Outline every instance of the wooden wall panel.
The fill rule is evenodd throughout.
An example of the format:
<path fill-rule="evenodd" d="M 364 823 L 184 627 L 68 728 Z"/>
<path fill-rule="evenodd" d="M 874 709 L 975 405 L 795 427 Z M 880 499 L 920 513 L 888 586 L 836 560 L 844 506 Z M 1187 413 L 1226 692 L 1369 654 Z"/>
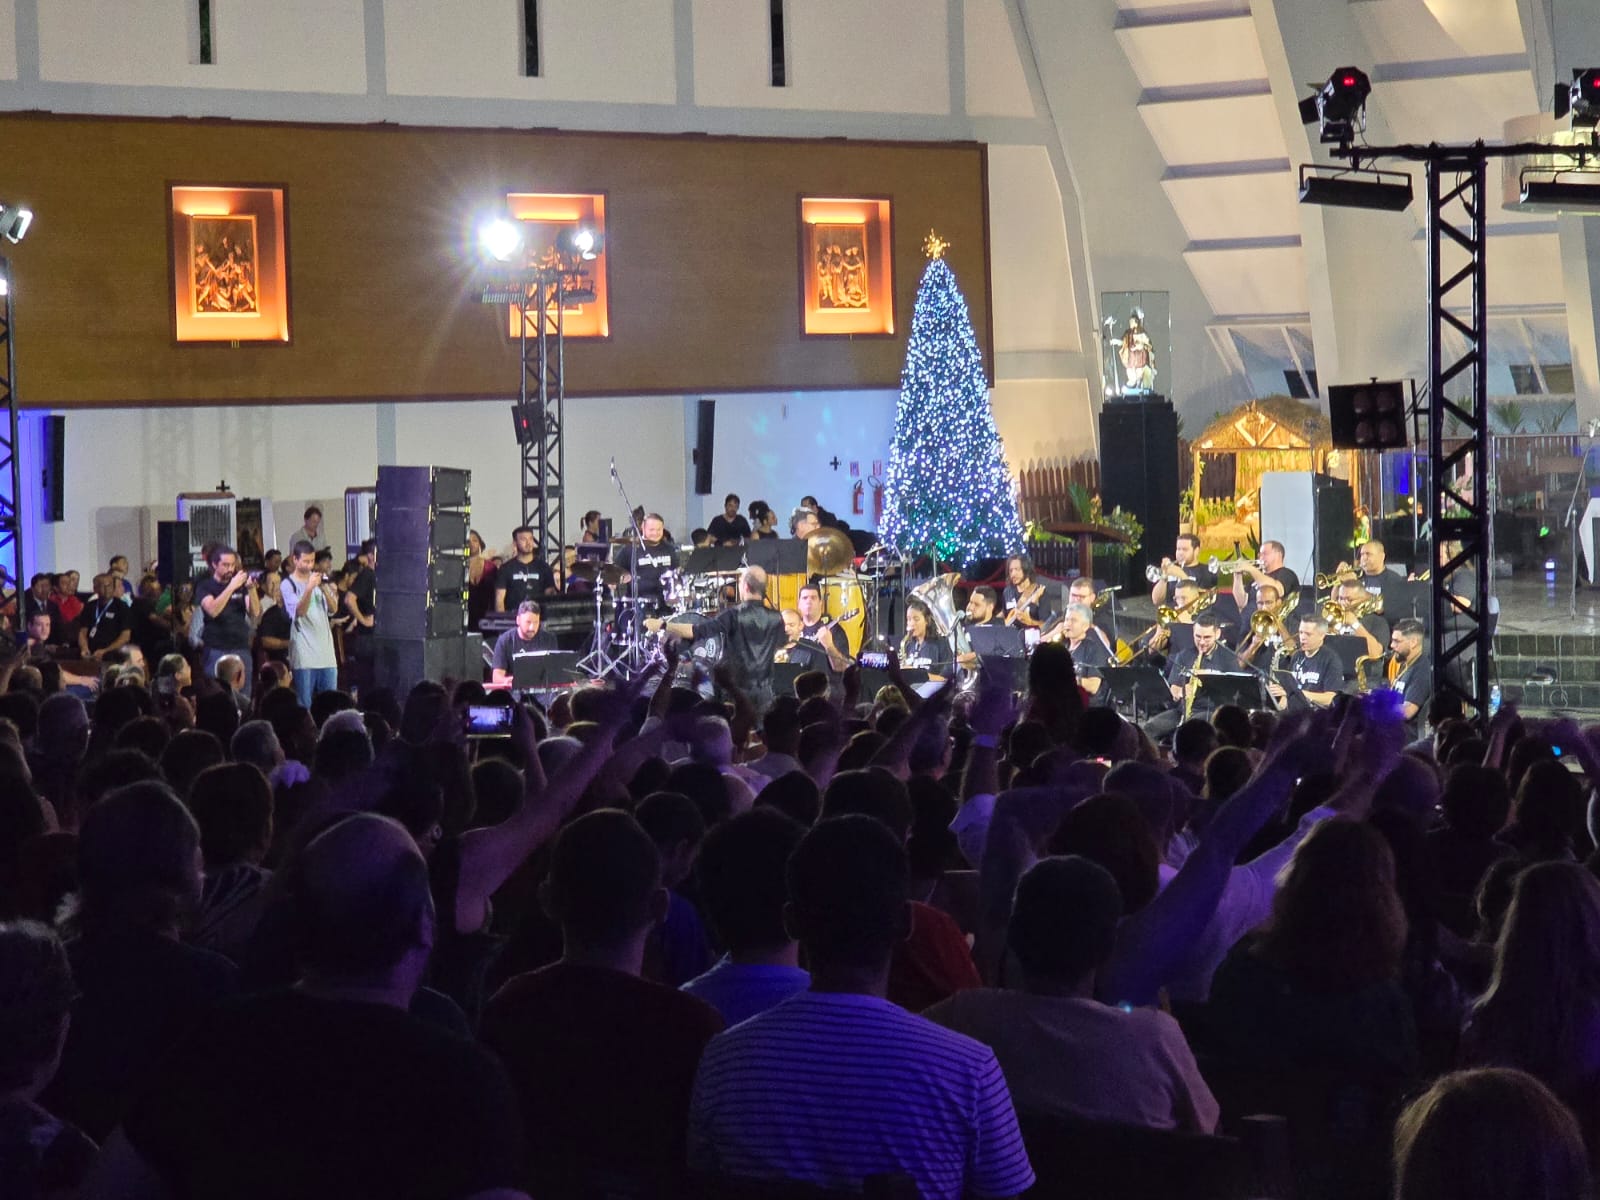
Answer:
<path fill-rule="evenodd" d="M 10 250 L 15 274 L 19 397 L 28 405 L 288 402 L 510 395 L 517 385 L 517 359 L 502 310 L 483 307 L 474 220 L 510 191 L 606 192 L 612 316 L 610 340 L 566 346 L 570 395 L 896 387 L 923 259 L 919 244 L 931 226 L 945 236 L 988 362 L 992 357 L 987 246 L 985 158 L 982 146 L 63 117 L 17 114 L 0 117 L 7 162 L 4 198 L 31 204 L 37 219 L 25 243 Z M 235 348 L 173 344 L 170 311 L 166 185 L 174 181 L 283 185 L 287 190 L 292 343 Z M 796 200 L 800 194 L 889 196 L 893 201 L 897 333 L 894 337 L 805 339 L 800 333 Z"/>

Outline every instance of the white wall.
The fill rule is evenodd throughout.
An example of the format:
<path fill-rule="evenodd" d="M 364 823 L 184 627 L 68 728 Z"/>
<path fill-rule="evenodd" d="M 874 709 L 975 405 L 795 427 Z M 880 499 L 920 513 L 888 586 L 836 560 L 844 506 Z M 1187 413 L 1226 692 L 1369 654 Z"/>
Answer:
<path fill-rule="evenodd" d="M 873 527 L 870 476 L 875 459 L 887 465 L 899 392 L 873 391 L 830 393 L 782 393 L 717 397 L 711 495 L 689 498 L 690 527 L 703 526 L 721 511 L 723 498 L 730 491 L 740 495 L 745 512 L 752 500 L 763 499 L 779 514 L 780 528 L 803 495 L 810 495 L 856 528 Z M 852 464 L 864 485 L 864 515 L 852 515 Z M 685 435 L 688 446 L 694 445 L 696 409 L 693 399 L 685 405 Z M 687 482 L 693 489 L 692 467 Z"/>
<path fill-rule="evenodd" d="M 519 459 L 506 400 L 431 404 L 135 409 L 68 412 L 66 423 L 66 520 L 41 527 L 28 569 L 86 571 L 120 552 L 140 561 L 155 557 L 155 521 L 172 518 L 178 492 L 210 490 L 224 478 L 235 495 L 271 498 L 280 543 L 298 527 L 304 506 L 314 500 L 324 508 L 332 543 L 343 539 L 343 489 L 371 485 L 391 443 L 396 464 L 463 467 L 473 471 L 473 523 L 492 545 L 506 543 L 519 518 Z M 662 507 L 671 520 L 683 521 L 686 485 L 681 396 L 572 401 L 567 404 L 566 458 L 569 481 L 569 529 L 588 507 L 622 515 L 609 479 L 608 462 L 613 454 L 638 503 Z"/>

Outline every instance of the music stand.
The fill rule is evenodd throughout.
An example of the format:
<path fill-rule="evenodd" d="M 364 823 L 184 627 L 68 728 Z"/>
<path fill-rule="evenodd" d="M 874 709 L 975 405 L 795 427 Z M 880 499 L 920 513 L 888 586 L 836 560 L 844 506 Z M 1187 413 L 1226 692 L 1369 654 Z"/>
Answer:
<path fill-rule="evenodd" d="M 684 569 L 689 575 L 703 575 L 715 573 L 735 574 L 743 568 L 745 560 L 745 548 L 741 546 L 713 546 L 696 548 L 690 555 Z"/>
<path fill-rule="evenodd" d="M 1026 658 L 1026 642 L 1024 629 L 1014 626 L 973 624 L 966 627 L 971 650 L 982 659 L 995 658 Z"/>
<path fill-rule="evenodd" d="M 1235 705 L 1248 711 L 1263 708 L 1261 677 L 1252 671 L 1202 671 L 1195 672 L 1194 677 L 1200 681 L 1197 700 L 1203 696 L 1212 711 L 1224 705 Z"/>
<path fill-rule="evenodd" d="M 1000 679 L 1005 681 L 1008 691 L 1019 691 L 1024 681 L 1021 677 L 1025 671 L 1026 659 L 1020 655 L 987 655 L 979 654 L 981 678 Z"/>
<path fill-rule="evenodd" d="M 560 685 L 570 684 L 584 674 L 578 667 L 579 656 L 575 651 L 538 651 L 521 655 L 512 660 L 512 684 L 518 691 L 545 691 Z"/>
<path fill-rule="evenodd" d="M 1170 706 L 1172 699 L 1169 685 L 1159 669 L 1148 664 L 1108 665 L 1099 669 L 1102 685 L 1099 694 L 1106 696 L 1113 706 L 1126 705 L 1131 709 L 1133 721 L 1137 724 L 1150 714 Z"/>
<path fill-rule="evenodd" d="M 807 575 L 807 542 L 803 539 L 785 539 L 761 538 L 747 542 L 744 551 L 749 565 L 762 567 L 770 575 Z"/>

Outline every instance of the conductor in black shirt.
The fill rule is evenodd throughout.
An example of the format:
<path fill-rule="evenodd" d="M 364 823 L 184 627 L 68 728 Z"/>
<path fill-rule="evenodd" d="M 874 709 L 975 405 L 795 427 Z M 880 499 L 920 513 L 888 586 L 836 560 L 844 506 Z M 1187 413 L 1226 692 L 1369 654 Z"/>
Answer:
<path fill-rule="evenodd" d="M 737 494 L 730 493 L 725 498 L 723 513 L 712 519 L 707 530 L 715 544 L 728 545 L 735 545 L 749 538 L 751 534 L 751 527 L 739 510 L 741 502 Z"/>
<path fill-rule="evenodd" d="M 735 685 L 744 693 L 758 713 L 764 713 L 773 701 L 773 658 L 786 641 L 785 623 L 779 612 L 766 607 L 767 574 L 763 568 L 746 567 L 740 577 L 740 604 L 719 613 L 709 622 L 699 626 L 653 619 L 646 622 L 646 627 L 653 631 L 664 628 L 669 634 L 691 641 L 697 636 L 721 636 L 724 647 L 724 662 Z"/>

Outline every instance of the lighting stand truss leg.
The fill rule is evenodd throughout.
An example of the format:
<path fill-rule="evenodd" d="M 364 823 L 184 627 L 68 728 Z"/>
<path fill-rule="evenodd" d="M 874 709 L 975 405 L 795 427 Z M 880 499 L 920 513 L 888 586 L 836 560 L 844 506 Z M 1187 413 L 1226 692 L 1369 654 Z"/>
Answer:
<path fill-rule="evenodd" d="M 523 455 L 524 522 L 534 530 L 539 559 L 552 564 L 564 580 L 563 555 L 565 540 L 564 476 L 564 281 L 559 275 L 552 281 L 540 281 L 535 287 L 539 316 L 533 356 L 524 355 L 523 387 L 525 393 L 531 381 L 536 389 L 540 424 Z"/>
<path fill-rule="evenodd" d="M 21 589 L 25 586 L 22 514 L 23 497 L 19 448 L 19 416 L 14 388 L 15 368 L 10 260 L 0 256 L 0 341 L 4 345 L 3 376 L 0 380 L 0 474 L 0 564 L 20 598 Z"/>
<path fill-rule="evenodd" d="M 1487 393 L 1486 243 L 1486 155 L 1469 150 L 1427 161 L 1429 309 L 1428 407 L 1431 597 L 1429 634 L 1435 693 L 1455 693 L 1484 720 L 1488 715 L 1492 546 L 1488 485 L 1491 466 Z M 1461 444 L 1446 455 L 1443 448 L 1445 424 L 1453 416 L 1464 432 Z M 1465 264 L 1445 275 L 1444 251 L 1450 243 L 1466 254 Z M 1447 362 L 1446 333 L 1452 329 L 1465 341 L 1465 352 Z"/>

